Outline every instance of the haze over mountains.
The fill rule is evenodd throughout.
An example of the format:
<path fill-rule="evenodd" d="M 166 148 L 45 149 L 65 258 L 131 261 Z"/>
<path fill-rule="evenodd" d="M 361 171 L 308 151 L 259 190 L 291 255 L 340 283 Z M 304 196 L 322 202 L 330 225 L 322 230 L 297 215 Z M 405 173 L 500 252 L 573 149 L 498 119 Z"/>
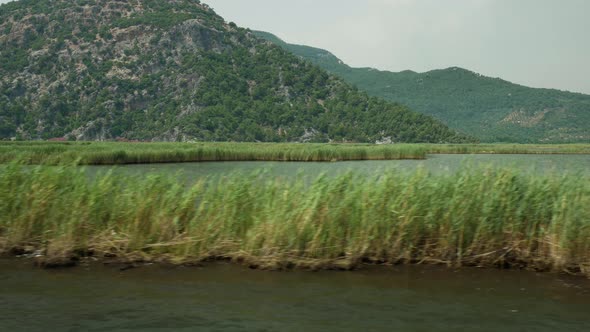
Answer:
<path fill-rule="evenodd" d="M 342 80 L 272 44 L 259 39 L 248 30 L 226 22 L 206 5 L 196 0 L 23 0 L 0 5 L 0 139 L 51 139 L 105 140 L 117 138 L 166 141 L 212 140 L 254 141 L 419 142 L 460 142 L 471 139 L 452 130 L 432 118 L 360 92 Z"/>
<path fill-rule="evenodd" d="M 256 31 L 257 35 L 278 45 L 302 58 L 314 63 L 366 91 L 371 95 L 402 103 L 417 111 L 434 116 L 453 128 L 474 136 L 485 142 L 554 143 L 585 142 L 590 141 L 590 96 L 550 89 L 536 89 L 515 84 L 496 78 L 486 77 L 462 68 L 455 67 L 422 73 L 407 71 L 395 73 L 367 68 L 352 68 L 345 64 L 334 55 L 326 50 L 302 45 L 289 44 L 269 33 Z"/>

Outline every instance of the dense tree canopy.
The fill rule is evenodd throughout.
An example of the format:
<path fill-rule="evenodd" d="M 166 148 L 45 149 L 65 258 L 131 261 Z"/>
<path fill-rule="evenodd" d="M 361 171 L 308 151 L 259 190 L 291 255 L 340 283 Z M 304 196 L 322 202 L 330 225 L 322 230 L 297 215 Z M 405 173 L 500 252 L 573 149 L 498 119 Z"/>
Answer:
<path fill-rule="evenodd" d="M 0 138 L 45 139 L 60 137 L 71 139 L 100 140 L 121 138 L 147 140 L 276 141 L 347 141 L 372 142 L 386 138 L 396 142 L 457 142 L 468 140 L 434 119 L 360 92 L 338 78 L 231 23 L 227 23 L 206 5 L 194 0 L 137 0 L 127 1 L 105 0 L 24 0 L 0 6 Z"/>
<path fill-rule="evenodd" d="M 439 119 L 452 128 L 472 135 L 484 141 L 491 142 L 546 143 L 590 142 L 590 96 L 549 89 L 535 89 L 515 84 L 496 78 L 486 77 L 470 71 L 456 67 L 422 73 L 407 71 L 395 73 L 366 68 L 353 68 L 349 67 L 328 51 L 307 46 L 288 44 L 272 34 L 256 31 L 257 35 L 278 45 L 300 57 L 314 63 L 374 96 L 406 105 L 412 109 Z"/>

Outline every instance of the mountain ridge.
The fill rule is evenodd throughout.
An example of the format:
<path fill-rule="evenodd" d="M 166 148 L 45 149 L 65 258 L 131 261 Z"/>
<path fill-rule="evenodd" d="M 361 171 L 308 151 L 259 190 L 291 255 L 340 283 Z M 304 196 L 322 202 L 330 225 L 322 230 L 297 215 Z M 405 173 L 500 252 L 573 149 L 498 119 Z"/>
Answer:
<path fill-rule="evenodd" d="M 459 142 L 473 139 L 456 132 L 430 117 L 411 111 L 406 107 L 366 95 L 342 80 L 255 36 L 248 30 L 226 21 L 205 4 L 195 0 L 22 0 L 0 5 L 0 139 L 43 139 L 108 140 L 116 138 L 161 141 L 226 141 L 373 142 L 387 140 L 395 142 Z"/>
<path fill-rule="evenodd" d="M 590 142 L 590 95 L 553 89 L 539 88 L 532 88 L 497 78 L 488 77 L 467 69 L 456 67 L 437 69 L 421 73 L 408 70 L 399 72 L 383 71 L 372 68 L 353 68 L 344 63 L 335 55 L 323 49 L 302 45 L 290 44 L 267 32 L 254 31 L 258 37 L 274 42 L 296 55 L 323 68 L 372 95 L 403 104 L 424 114 L 431 115 L 453 128 L 474 136 L 485 142 L 548 143 Z"/>

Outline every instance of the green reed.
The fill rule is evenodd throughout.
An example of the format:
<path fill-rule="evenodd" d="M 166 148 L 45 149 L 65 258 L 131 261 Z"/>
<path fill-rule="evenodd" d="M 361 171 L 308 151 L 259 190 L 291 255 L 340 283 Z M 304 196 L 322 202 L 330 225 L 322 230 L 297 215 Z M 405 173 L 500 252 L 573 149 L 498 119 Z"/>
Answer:
<path fill-rule="evenodd" d="M 302 267 L 307 268 L 353 268 L 364 262 L 392 264 L 405 263 L 439 263 L 451 265 L 507 266 L 579 273 L 590 276 L 590 178 L 570 175 L 525 175 L 508 169 L 466 168 L 454 175 L 432 175 L 423 170 L 412 173 L 391 172 L 370 177 L 350 173 L 336 176 L 323 175 L 310 182 L 302 178 L 287 180 L 261 173 L 249 175 L 237 174 L 205 179 L 189 184 L 179 182 L 177 178 L 164 176 L 132 177 L 109 173 L 89 177 L 82 169 L 68 166 L 22 166 L 14 164 L 4 165 L 0 172 L 0 253 L 21 252 L 23 247 L 38 250 L 48 259 L 91 254 L 96 257 L 115 257 L 119 260 L 165 260 L 178 263 L 187 263 L 224 258 L 268 268 Z"/>
<path fill-rule="evenodd" d="M 185 162 L 218 161 L 326 161 L 359 160 L 425 159 L 426 148 L 419 145 L 324 144 L 264 143 L 127 143 L 104 142 L 2 142 L 0 146 L 0 164 L 16 160 L 29 164 L 46 164 L 53 165 L 76 162 L 80 164 L 93 165 L 102 165 L 148 163 Z"/>
<path fill-rule="evenodd" d="M 32 141 L 28 142 L 0 142 L 0 163 L 6 163 L 15 160 L 28 164 L 41 164 L 54 165 L 75 163 L 85 165 L 109 165 L 124 164 L 217 161 L 322 161 L 369 160 L 425 159 L 427 154 L 455 153 L 460 154 L 491 153 L 504 154 L 590 154 L 590 144 L 535 145 L 513 144 L 403 144 L 383 145 L 361 144 L 308 144 L 286 143 L 217 143 L 213 142 L 189 143 L 136 143 L 114 142 L 53 142 Z"/>
<path fill-rule="evenodd" d="M 423 144 L 430 154 L 590 154 L 590 144 Z"/>

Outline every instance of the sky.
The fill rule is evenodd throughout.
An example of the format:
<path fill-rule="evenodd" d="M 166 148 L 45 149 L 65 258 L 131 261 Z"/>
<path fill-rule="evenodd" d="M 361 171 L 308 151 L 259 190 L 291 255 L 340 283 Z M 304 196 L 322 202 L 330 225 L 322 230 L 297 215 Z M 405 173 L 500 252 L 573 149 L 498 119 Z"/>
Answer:
<path fill-rule="evenodd" d="M 349 65 L 355 67 L 371 67 L 383 70 L 400 71 L 409 69 L 420 72 L 456 66 L 466 68 L 491 77 L 498 77 L 527 86 L 553 88 L 590 94 L 590 1 L 583 0 L 212 0 L 203 0 L 228 21 L 232 21 L 243 27 L 271 32 L 288 42 L 313 46 L 329 50 Z"/>
<path fill-rule="evenodd" d="M 409 69 L 420 72 L 456 66 L 466 68 L 491 77 L 498 77 L 527 86 L 553 88 L 590 94 L 590 1 L 582 0 L 320 0 L 203 0 L 227 20 L 244 27 L 271 32 L 290 43 L 302 44 L 327 49 L 352 67 L 371 67 L 383 70 L 400 71 Z"/>

